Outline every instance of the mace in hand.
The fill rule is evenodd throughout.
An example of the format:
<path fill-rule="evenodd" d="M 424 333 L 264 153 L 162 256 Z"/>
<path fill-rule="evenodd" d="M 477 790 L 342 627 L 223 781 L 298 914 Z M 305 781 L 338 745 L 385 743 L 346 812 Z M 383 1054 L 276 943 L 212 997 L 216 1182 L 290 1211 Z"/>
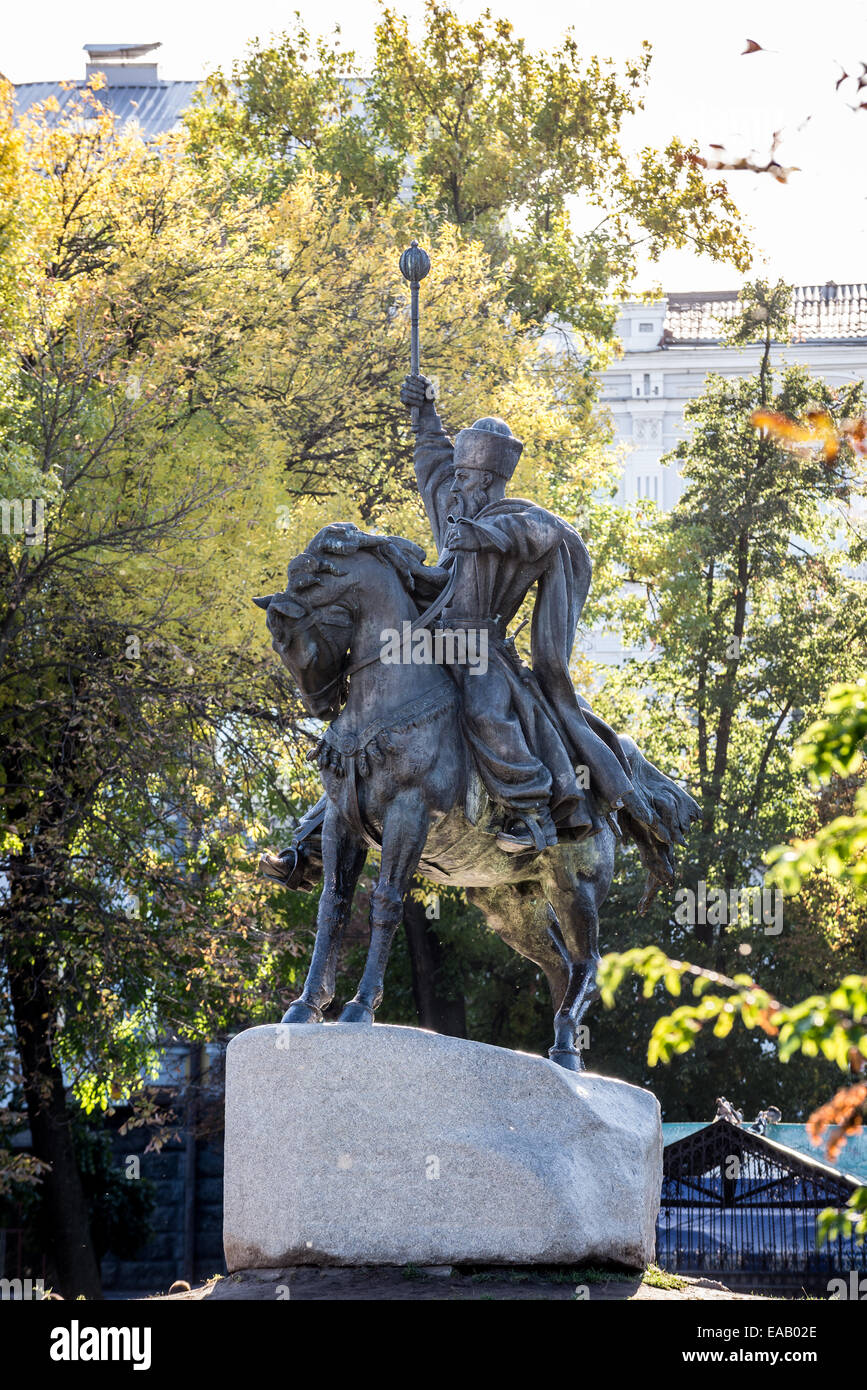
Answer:
<path fill-rule="evenodd" d="M 427 276 L 431 267 L 430 258 L 414 239 L 409 247 L 401 255 L 399 264 L 402 275 L 411 286 L 411 374 L 417 377 L 420 373 L 419 302 L 419 288 L 421 280 Z M 413 407 L 411 413 L 412 428 L 417 430 L 418 420 L 418 407 Z M 428 398 L 433 399 L 433 391 L 429 387 Z"/>

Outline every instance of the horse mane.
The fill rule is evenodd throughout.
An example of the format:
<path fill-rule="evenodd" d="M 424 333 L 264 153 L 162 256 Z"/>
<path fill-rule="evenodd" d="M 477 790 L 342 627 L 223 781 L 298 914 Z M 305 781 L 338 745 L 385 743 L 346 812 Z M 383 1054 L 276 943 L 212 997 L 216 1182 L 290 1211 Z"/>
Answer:
<path fill-rule="evenodd" d="M 421 547 L 406 538 L 389 536 L 363 531 L 349 523 L 336 523 L 325 527 L 313 538 L 303 553 L 308 562 L 305 566 L 305 573 L 309 575 L 308 583 L 315 583 L 317 573 L 347 573 L 327 557 L 355 555 L 362 550 L 368 551 L 379 561 L 391 567 L 398 577 L 408 595 L 423 606 L 432 603 L 448 582 L 449 575 L 446 570 L 425 564 L 425 552 Z"/>

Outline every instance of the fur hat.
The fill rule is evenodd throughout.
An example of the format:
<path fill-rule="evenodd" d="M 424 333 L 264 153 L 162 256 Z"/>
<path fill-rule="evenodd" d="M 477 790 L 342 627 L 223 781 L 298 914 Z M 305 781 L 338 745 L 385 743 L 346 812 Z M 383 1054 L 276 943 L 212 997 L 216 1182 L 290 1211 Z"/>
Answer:
<path fill-rule="evenodd" d="M 508 480 L 515 471 L 524 444 L 514 436 L 506 422 L 496 417 L 484 417 L 457 434 L 454 444 L 454 469 L 458 468 L 490 472 Z"/>

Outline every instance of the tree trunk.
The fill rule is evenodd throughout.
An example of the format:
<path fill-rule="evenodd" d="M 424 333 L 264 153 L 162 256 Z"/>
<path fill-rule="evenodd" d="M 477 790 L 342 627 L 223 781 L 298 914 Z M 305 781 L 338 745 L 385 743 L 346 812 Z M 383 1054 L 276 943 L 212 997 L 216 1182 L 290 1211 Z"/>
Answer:
<path fill-rule="evenodd" d="M 52 1235 L 52 1248 L 45 1253 L 54 1261 L 61 1294 L 67 1301 L 82 1295 L 87 1299 L 102 1299 L 100 1272 L 91 1239 L 89 1215 L 76 1158 L 61 1070 L 54 1058 L 51 1046 L 53 1012 L 38 959 L 17 967 L 10 962 L 9 975 L 19 1054 L 22 1066 L 25 1098 L 35 1156 L 51 1167 L 41 1181 L 48 1225 Z"/>
<path fill-rule="evenodd" d="M 465 1002 L 462 996 L 453 999 L 445 996 L 438 980 L 443 959 L 443 947 L 435 928 L 435 923 L 428 919 L 423 905 L 406 893 L 403 906 L 403 922 L 411 963 L 413 994 L 420 1026 L 443 1034 L 466 1038 Z"/>

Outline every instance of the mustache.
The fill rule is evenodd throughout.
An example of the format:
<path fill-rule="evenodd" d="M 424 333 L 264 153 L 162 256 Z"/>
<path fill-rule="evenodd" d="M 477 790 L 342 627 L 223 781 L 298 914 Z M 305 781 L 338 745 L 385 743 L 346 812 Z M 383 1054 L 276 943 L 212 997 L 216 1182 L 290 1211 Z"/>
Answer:
<path fill-rule="evenodd" d="M 477 510 L 481 510 L 488 503 L 488 494 L 483 488 L 474 488 L 467 495 L 463 492 L 451 491 L 448 496 L 449 509 L 456 518 L 460 518 L 465 512 L 466 499 L 468 495 L 475 504 Z"/>

